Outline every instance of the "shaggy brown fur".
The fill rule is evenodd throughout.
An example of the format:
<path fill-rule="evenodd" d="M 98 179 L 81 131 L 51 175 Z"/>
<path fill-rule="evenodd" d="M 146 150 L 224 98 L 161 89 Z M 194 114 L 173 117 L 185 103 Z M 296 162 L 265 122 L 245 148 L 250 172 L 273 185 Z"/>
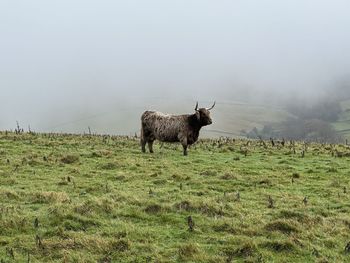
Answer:
<path fill-rule="evenodd" d="M 187 156 L 187 147 L 197 141 L 200 129 L 204 126 L 209 125 L 212 123 L 209 110 L 213 108 L 215 104 L 209 109 L 203 108 L 197 109 L 199 103 L 197 103 L 194 114 L 176 115 L 163 114 L 163 113 L 155 111 L 145 111 L 141 117 L 141 142 L 142 152 L 146 152 L 145 146 L 148 142 L 149 151 L 153 154 L 153 143 L 156 139 L 163 142 L 180 142 L 183 147 L 183 154 Z"/>

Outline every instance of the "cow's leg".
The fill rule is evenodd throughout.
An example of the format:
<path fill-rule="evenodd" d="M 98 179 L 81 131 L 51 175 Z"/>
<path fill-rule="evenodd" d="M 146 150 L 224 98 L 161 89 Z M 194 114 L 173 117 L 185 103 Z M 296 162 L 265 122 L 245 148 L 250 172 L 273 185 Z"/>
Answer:
<path fill-rule="evenodd" d="M 153 140 L 149 140 L 148 142 L 148 146 L 150 153 L 153 153 L 153 143 L 154 141 Z"/>
<path fill-rule="evenodd" d="M 180 136 L 180 143 L 182 144 L 183 148 L 183 155 L 186 156 L 187 156 L 187 148 L 188 146 L 187 137 L 183 136 Z"/>
<path fill-rule="evenodd" d="M 141 138 L 141 148 L 143 153 L 147 152 L 146 151 L 145 144 L 146 146 L 146 141 L 145 140 Z"/>
<path fill-rule="evenodd" d="M 143 127 L 141 127 L 141 137 L 140 141 L 142 152 L 145 153 L 146 151 L 145 147 L 146 143 L 146 140 Z"/>
<path fill-rule="evenodd" d="M 183 155 L 186 156 L 187 156 L 187 145 L 183 145 Z"/>

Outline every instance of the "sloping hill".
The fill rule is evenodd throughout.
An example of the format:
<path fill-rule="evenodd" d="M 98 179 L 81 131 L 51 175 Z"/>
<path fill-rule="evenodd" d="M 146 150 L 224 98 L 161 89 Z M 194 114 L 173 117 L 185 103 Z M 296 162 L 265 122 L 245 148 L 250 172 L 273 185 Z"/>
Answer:
<path fill-rule="evenodd" d="M 61 114 L 55 118 L 51 118 L 53 124 L 37 130 L 43 132 L 58 132 L 87 133 L 90 126 L 92 133 L 106 134 L 119 134 L 130 135 L 139 134 L 140 128 L 140 117 L 143 111 L 148 110 L 157 110 L 166 113 L 181 114 L 192 113 L 196 101 L 186 100 L 172 99 L 170 104 L 169 100 L 161 98 L 151 98 L 139 103 L 133 103 L 138 106 L 124 104 L 105 106 L 101 112 L 90 113 L 84 112 L 77 114 L 73 117 L 68 114 Z M 212 111 L 213 124 L 207 127 L 204 127 L 201 133 L 202 138 L 218 137 L 223 136 L 236 137 L 240 137 L 242 130 L 249 131 L 255 127 L 260 129 L 266 124 L 271 124 L 276 130 L 280 129 L 279 123 L 294 115 L 292 115 L 282 108 L 270 105 L 256 104 L 239 101 L 217 101 L 215 108 Z M 340 117 L 338 121 L 332 124 L 339 133 L 345 137 L 350 138 L 350 101 L 343 101 L 342 105 L 344 112 Z M 201 107 L 209 107 L 213 101 L 199 101 Z M 35 126 L 32 127 L 35 131 Z"/>
<path fill-rule="evenodd" d="M 227 262 L 349 262 L 350 256 L 348 247 L 350 218 L 349 193 L 350 182 L 348 161 L 350 157 L 350 148 L 343 145 L 328 146 L 310 143 L 303 159 L 300 154 L 306 145 L 297 142 L 294 146 L 272 147 L 270 143 L 264 145 L 257 141 L 238 140 L 202 141 L 190 149 L 189 156 L 183 157 L 180 148 L 173 145 L 155 143 L 155 154 L 141 154 L 138 140 L 123 137 L 44 134 L 17 134 L 0 132 L 0 262 Z"/>
<path fill-rule="evenodd" d="M 93 132 L 100 133 L 132 135 L 140 132 L 140 117 L 143 111 L 148 110 L 157 110 L 165 113 L 180 114 L 194 113 L 195 101 L 189 100 L 180 100 L 172 99 L 170 104 L 168 100 L 160 98 L 154 98 L 143 102 L 136 106 L 118 105 L 114 105 L 104 110 L 105 112 L 93 114 L 82 114 L 73 118 L 68 114 L 62 119 L 57 118 L 53 124 L 47 128 L 42 130 L 44 132 L 81 132 L 79 133 L 88 132 L 88 126 Z M 279 108 L 266 105 L 245 103 L 240 101 L 217 101 L 215 107 L 212 111 L 213 124 L 207 127 L 204 127 L 201 133 L 201 137 L 240 136 L 240 130 L 250 130 L 255 127 L 260 128 L 267 123 L 272 123 L 281 121 L 290 116 L 287 112 Z M 200 107 L 208 107 L 214 102 L 210 101 L 199 101 Z"/>
<path fill-rule="evenodd" d="M 349 140 L 350 140 L 350 100 L 346 100 L 341 102 L 341 105 L 344 112 L 341 115 L 338 121 L 333 123 L 334 128 L 336 129 L 339 134 L 340 134 L 345 138 Z"/>
<path fill-rule="evenodd" d="M 267 123 L 276 123 L 284 120 L 290 115 L 285 111 L 279 108 L 275 107 L 271 107 L 264 105 L 260 105 L 244 103 L 234 103 L 224 102 L 218 104 L 218 106 L 212 114 L 214 119 L 214 123 L 210 126 L 203 129 L 203 135 L 208 136 L 221 136 L 226 134 L 221 131 L 229 132 L 228 136 L 229 135 L 239 136 L 242 130 L 248 131 L 256 127 L 260 129 Z"/>

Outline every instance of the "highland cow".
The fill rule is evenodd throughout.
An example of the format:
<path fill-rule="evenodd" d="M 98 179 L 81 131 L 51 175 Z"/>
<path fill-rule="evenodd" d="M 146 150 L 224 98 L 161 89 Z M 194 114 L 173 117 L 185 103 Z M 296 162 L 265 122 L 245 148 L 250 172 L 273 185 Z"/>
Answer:
<path fill-rule="evenodd" d="M 187 156 L 187 149 L 188 145 L 191 145 L 197 141 L 200 129 L 204 126 L 212 124 L 212 121 L 210 115 L 210 111 L 215 105 L 215 101 L 211 108 L 198 108 L 198 103 L 197 101 L 194 114 L 176 115 L 165 114 L 155 111 L 145 111 L 141 117 L 141 142 L 142 152 L 146 152 L 145 146 L 147 142 L 150 153 L 153 153 L 153 143 L 155 139 L 164 142 L 180 142 L 183 147 L 183 154 Z"/>

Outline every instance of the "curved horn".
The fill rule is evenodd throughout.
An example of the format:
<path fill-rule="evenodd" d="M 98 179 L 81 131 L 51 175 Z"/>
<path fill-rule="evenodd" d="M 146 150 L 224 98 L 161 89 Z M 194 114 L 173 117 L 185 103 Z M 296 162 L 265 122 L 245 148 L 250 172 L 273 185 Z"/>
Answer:
<path fill-rule="evenodd" d="M 214 104 L 209 108 L 206 109 L 209 110 L 210 110 L 214 108 L 216 102 L 214 100 Z"/>
<path fill-rule="evenodd" d="M 199 110 L 198 109 L 198 102 L 196 102 L 195 111 Z"/>

